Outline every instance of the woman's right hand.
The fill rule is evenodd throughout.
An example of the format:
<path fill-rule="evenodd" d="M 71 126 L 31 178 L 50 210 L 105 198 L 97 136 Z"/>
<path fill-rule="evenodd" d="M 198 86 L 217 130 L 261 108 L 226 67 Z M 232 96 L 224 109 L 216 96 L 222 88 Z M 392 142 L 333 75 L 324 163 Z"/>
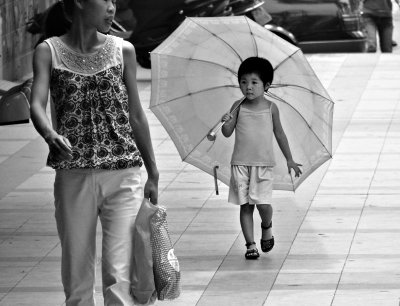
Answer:
<path fill-rule="evenodd" d="M 56 159 L 61 161 L 64 160 L 72 160 L 73 156 L 72 155 L 72 146 L 67 138 L 62 136 L 58 134 L 55 134 L 45 138 L 46 141 L 49 147 L 50 152 L 52 156 Z"/>

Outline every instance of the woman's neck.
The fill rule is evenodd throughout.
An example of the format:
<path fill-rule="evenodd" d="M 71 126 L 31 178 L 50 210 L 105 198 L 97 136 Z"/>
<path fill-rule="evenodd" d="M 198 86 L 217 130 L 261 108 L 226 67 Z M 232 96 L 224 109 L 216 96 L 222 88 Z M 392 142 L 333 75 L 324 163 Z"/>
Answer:
<path fill-rule="evenodd" d="M 83 54 L 88 53 L 92 53 L 98 50 L 103 44 L 105 40 L 106 36 L 95 29 L 96 28 L 90 29 L 86 29 L 77 25 L 76 26 L 72 26 L 70 30 L 64 35 L 61 38 L 69 47 L 78 52 Z"/>

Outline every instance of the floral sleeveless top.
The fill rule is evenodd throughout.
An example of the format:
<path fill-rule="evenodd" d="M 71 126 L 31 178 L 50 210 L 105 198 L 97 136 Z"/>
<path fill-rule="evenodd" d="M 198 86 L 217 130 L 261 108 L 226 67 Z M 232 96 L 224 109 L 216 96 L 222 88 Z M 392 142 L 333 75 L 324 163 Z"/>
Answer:
<path fill-rule="evenodd" d="M 88 54 L 81 54 L 71 49 L 58 37 L 49 38 L 45 41 L 50 47 L 52 55 L 52 69 L 50 83 L 50 92 L 54 109 L 55 119 L 53 123 L 57 132 L 67 138 L 72 145 L 73 157 L 72 161 L 60 161 L 55 159 L 50 152 L 47 161 L 47 165 L 55 169 L 71 169 L 82 168 L 115 170 L 128 168 L 142 165 L 142 160 L 135 143 L 131 127 L 129 123 L 129 113 L 127 89 L 123 81 L 123 58 L 122 49 L 123 39 L 108 34 L 102 47 L 94 53 Z"/>

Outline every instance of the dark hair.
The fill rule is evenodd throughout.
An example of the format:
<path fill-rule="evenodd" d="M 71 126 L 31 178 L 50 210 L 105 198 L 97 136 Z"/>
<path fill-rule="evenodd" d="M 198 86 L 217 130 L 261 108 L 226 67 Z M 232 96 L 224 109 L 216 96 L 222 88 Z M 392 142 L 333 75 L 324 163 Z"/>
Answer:
<path fill-rule="evenodd" d="M 35 46 L 35 47 L 41 43 L 46 39 L 53 36 L 61 36 L 67 32 L 70 29 L 71 23 L 64 13 L 63 3 L 60 1 L 58 1 L 52 5 L 44 11 L 40 13 L 36 13 L 27 23 L 27 31 L 35 35 L 40 33 L 40 37 Z"/>
<path fill-rule="evenodd" d="M 64 34 L 70 29 L 71 23 L 65 11 L 65 6 L 64 2 L 58 1 L 52 6 L 48 9 L 47 15 L 45 21 L 44 30 L 46 38 L 54 36 L 60 36 Z"/>
<path fill-rule="evenodd" d="M 62 4 L 65 16 L 67 17 L 67 19 L 71 20 L 73 15 L 74 9 L 74 1 L 72 0 L 63 0 L 59 2 L 63 3 Z"/>
<path fill-rule="evenodd" d="M 242 62 L 238 70 L 238 81 L 240 82 L 241 77 L 245 74 L 254 73 L 258 75 L 265 86 L 268 83 L 272 83 L 273 78 L 274 74 L 274 70 L 271 64 L 267 59 L 259 57 L 249 57 Z"/>

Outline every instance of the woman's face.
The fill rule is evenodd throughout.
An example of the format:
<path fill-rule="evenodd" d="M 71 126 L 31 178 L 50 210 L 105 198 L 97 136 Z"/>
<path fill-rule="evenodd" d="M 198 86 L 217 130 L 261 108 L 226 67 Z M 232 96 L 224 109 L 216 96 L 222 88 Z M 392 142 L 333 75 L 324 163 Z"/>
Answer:
<path fill-rule="evenodd" d="M 106 33 L 110 30 L 115 13 L 116 9 L 116 0 L 87 0 L 80 2 L 82 3 L 83 13 L 86 19 L 92 26 L 96 27 L 98 31 Z"/>

